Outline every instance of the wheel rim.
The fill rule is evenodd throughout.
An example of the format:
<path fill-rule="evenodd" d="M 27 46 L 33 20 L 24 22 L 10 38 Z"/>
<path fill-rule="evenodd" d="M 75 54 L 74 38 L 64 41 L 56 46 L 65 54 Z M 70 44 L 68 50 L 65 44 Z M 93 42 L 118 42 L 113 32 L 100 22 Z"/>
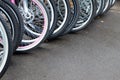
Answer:
<path fill-rule="evenodd" d="M 45 2 L 45 3 L 50 13 L 50 30 L 52 28 L 54 21 L 54 14 L 55 16 L 54 12 L 53 7 L 50 1 L 48 0 Z"/>
<path fill-rule="evenodd" d="M 96 14 L 98 14 L 101 8 L 102 4 L 102 0 L 96 0 L 97 2 L 97 9 Z"/>
<path fill-rule="evenodd" d="M 3 16 L 6 21 L 9 28 L 10 34 L 11 32 L 12 39 L 13 41 L 15 37 L 14 34 L 15 36 L 14 25 L 11 18 L 8 13 L 9 12 L 6 12 L 1 6 L 0 8 L 0 12 L 1 16 Z"/>
<path fill-rule="evenodd" d="M 48 27 L 48 17 L 46 11 L 45 12 L 43 5 L 42 7 L 42 3 L 41 5 L 38 0 L 33 0 L 28 2 L 31 4 L 29 10 L 32 10 L 31 12 L 33 15 L 32 14 L 32 19 L 30 19 L 30 21 L 28 20 L 29 21 L 25 20 L 28 18 L 24 18 L 26 19 L 23 18 L 24 19 L 25 27 L 25 34 L 21 44 L 17 50 L 20 51 L 28 50 L 36 46 L 40 43 L 41 43 L 43 39 L 47 33 Z M 24 16 L 24 13 L 22 13 L 24 10 L 20 9 L 21 8 L 19 4 L 19 6 L 20 11 L 22 15 L 23 16 Z M 27 34 L 28 39 L 24 38 L 26 37 Z M 32 11 L 35 10 L 36 10 L 38 11 Z M 35 21 L 40 21 L 38 22 Z M 37 15 L 37 19 L 36 17 Z M 33 9 L 30 9 L 31 8 Z"/>
<path fill-rule="evenodd" d="M 64 25 L 66 23 L 68 12 L 67 5 L 65 0 L 56 0 L 57 5 L 58 17 L 57 25 L 55 31 L 52 33 L 54 34 L 58 32 Z"/>
<path fill-rule="evenodd" d="M 72 29 L 74 30 L 83 29 L 81 28 L 85 27 L 86 24 L 90 21 L 93 14 L 93 4 L 91 3 L 94 3 L 90 0 L 79 0 L 80 4 L 80 11 L 81 11 L 80 15 L 79 20 L 78 19 L 76 26 Z"/>
<path fill-rule="evenodd" d="M 8 45 L 9 46 L 8 44 L 8 40 L 6 32 L 3 25 L 2 24 L 0 20 L 0 40 L 1 38 L 0 43 L 2 46 L 2 48 L 0 45 L 0 74 L 5 66 L 8 56 L 8 50 L 9 52 L 8 47 L 9 49 Z"/>
<path fill-rule="evenodd" d="M 103 8 L 103 13 L 106 11 L 109 5 L 109 0 L 106 0 L 104 10 Z"/>

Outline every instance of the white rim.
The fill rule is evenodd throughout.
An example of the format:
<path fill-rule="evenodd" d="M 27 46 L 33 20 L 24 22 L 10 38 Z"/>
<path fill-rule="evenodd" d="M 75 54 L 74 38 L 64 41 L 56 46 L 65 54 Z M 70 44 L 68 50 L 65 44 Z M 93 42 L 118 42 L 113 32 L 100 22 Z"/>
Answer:
<path fill-rule="evenodd" d="M 114 5 L 116 1 L 117 0 L 112 0 L 112 5 Z"/>
<path fill-rule="evenodd" d="M 3 51 L 4 55 L 3 53 L 3 58 L 0 65 L 0 74 L 4 68 L 5 67 L 8 56 L 9 51 L 8 53 L 9 50 L 8 49 L 9 47 L 8 48 L 9 45 L 7 35 L 5 30 L 4 27 L 0 21 L 0 30 L 3 41 Z M 1 51 L 0 54 L 2 53 Z"/>
<path fill-rule="evenodd" d="M 40 42 L 41 44 L 41 42 L 44 38 L 46 34 L 49 27 L 47 26 L 49 25 L 48 22 L 49 21 L 48 18 L 47 13 L 42 4 L 37 0 L 30 0 L 33 1 L 36 5 L 37 3 L 37 7 L 38 5 L 41 10 L 43 14 L 44 18 L 44 27 L 43 25 L 44 29 L 42 33 L 43 34 L 39 34 L 39 37 L 31 40 L 22 40 L 22 42 L 29 43 L 30 41 L 30 44 L 29 44 L 25 46 L 18 46 L 20 47 L 16 50 L 19 51 L 25 51 L 33 48 L 39 44 Z M 32 42 L 33 43 L 31 43 L 31 42 Z"/>
<path fill-rule="evenodd" d="M 96 13 L 97 14 L 98 14 L 101 8 L 102 4 L 102 2 L 101 4 L 102 0 L 96 0 L 97 2 L 98 3 L 99 3 Z"/>
<path fill-rule="evenodd" d="M 0 6 L 0 10 L 4 12 L 6 14 L 4 15 L 8 17 L 8 21 L 9 20 L 11 25 L 10 26 L 12 30 L 12 34 L 13 32 L 12 36 L 12 40 L 16 37 L 13 35 L 15 35 L 13 22 L 12 21 L 8 13 L 1 7 Z M 1 13 L 1 15 L 2 15 L 2 14 Z"/>
<path fill-rule="evenodd" d="M 91 5 L 91 9 L 89 17 L 84 23 L 80 24 L 80 26 L 75 27 L 71 30 L 75 30 L 82 29 L 84 26 L 85 28 L 85 26 L 90 20 L 93 14 L 93 5 L 91 0 L 90 1 Z M 80 21 L 79 19 L 78 23 Z M 76 23 L 76 25 L 77 25 L 77 24 Z"/>
<path fill-rule="evenodd" d="M 103 13 L 106 11 L 109 5 L 110 0 L 107 0 L 107 1 L 103 10 Z"/>
<path fill-rule="evenodd" d="M 67 5 L 65 0 L 62 0 L 64 4 L 65 10 L 65 15 L 64 19 L 62 23 L 53 33 L 54 34 L 58 32 L 64 25 L 65 24 L 67 19 L 68 13 Z"/>
<path fill-rule="evenodd" d="M 47 0 L 49 4 L 51 12 L 51 17 L 50 26 L 50 30 L 52 28 L 54 21 L 54 17 L 55 13 L 54 15 L 54 10 L 52 5 L 50 1 L 48 0 Z"/>
<path fill-rule="evenodd" d="M 50 28 L 49 26 L 50 30 L 53 26 L 54 21 L 54 17 L 55 13 L 54 15 L 54 10 L 52 5 L 50 1 L 48 0 L 46 1 L 48 2 L 50 9 L 50 13 L 51 11 L 50 16 Z M 45 2 L 43 0 L 40 1 Z"/>

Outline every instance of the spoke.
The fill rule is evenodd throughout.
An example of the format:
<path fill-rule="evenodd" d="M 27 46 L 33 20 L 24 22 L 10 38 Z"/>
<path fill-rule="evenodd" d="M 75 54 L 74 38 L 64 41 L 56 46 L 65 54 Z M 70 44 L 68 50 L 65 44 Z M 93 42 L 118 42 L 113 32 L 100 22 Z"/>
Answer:
<path fill-rule="evenodd" d="M 0 62 L 2 60 L 4 52 L 2 50 L 0 53 Z"/>

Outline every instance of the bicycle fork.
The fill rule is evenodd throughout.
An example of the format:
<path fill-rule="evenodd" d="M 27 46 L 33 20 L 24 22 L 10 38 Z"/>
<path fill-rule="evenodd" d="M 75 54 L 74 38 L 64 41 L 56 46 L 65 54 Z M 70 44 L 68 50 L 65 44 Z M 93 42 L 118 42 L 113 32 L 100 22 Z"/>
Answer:
<path fill-rule="evenodd" d="M 25 13 L 29 13 L 28 8 L 28 0 L 23 0 L 23 6 Z"/>

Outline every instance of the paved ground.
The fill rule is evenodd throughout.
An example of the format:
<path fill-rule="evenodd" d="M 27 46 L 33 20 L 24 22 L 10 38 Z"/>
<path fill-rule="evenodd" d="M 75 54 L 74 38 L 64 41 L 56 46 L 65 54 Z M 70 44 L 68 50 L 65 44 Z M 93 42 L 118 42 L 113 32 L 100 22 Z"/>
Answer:
<path fill-rule="evenodd" d="M 13 55 L 12 63 L 10 67 L 5 75 L 2 80 L 119 80 L 120 78 L 120 11 L 117 6 L 112 9 L 107 15 L 101 18 L 99 18 L 94 21 L 87 27 L 90 27 L 86 29 L 75 34 L 70 34 L 63 37 L 54 41 L 47 43 L 42 45 L 42 48 L 40 47 L 31 51 L 25 53 L 28 53 L 26 54 Z"/>

